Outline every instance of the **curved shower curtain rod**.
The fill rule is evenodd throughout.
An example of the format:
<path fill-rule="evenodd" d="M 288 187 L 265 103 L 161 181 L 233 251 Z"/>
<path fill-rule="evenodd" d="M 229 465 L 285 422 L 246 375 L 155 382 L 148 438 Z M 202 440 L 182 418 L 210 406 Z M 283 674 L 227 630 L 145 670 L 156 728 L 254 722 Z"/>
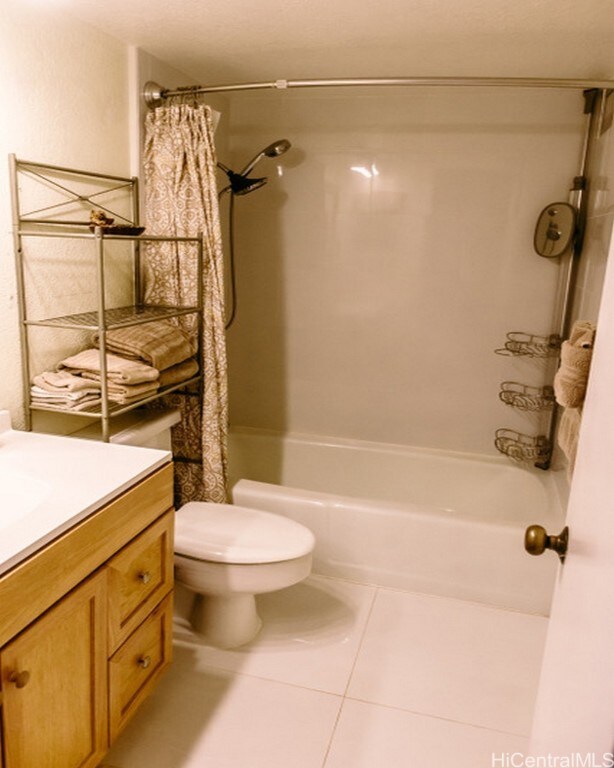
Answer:
<path fill-rule="evenodd" d="M 535 78 L 495 78 L 459 77 L 450 78 L 434 77 L 424 77 L 398 78 L 361 78 L 302 80 L 288 80 L 280 79 L 275 81 L 206 86 L 189 86 L 172 89 L 167 89 L 152 81 L 146 83 L 143 90 L 143 97 L 148 107 L 153 108 L 162 104 L 165 99 L 172 96 L 193 94 L 267 89 L 284 90 L 292 88 L 369 86 L 458 86 L 540 88 L 549 89 L 610 90 L 614 89 L 614 80 L 551 79 Z"/>

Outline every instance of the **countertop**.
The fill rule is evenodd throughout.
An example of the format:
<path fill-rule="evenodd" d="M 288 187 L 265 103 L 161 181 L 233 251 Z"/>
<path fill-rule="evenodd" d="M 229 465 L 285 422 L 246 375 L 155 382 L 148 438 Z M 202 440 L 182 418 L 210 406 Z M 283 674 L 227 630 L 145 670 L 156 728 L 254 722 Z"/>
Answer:
<path fill-rule="evenodd" d="M 7 571 L 155 470 L 171 461 L 172 455 L 168 451 L 99 442 L 66 436 L 60 436 L 12 430 L 8 411 L 0 411 L 0 574 Z"/>

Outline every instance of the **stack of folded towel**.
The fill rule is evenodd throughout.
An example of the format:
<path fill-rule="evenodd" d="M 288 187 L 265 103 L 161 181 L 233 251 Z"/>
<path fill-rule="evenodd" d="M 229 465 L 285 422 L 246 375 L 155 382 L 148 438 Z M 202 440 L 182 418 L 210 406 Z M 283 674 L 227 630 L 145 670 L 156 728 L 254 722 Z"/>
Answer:
<path fill-rule="evenodd" d="M 583 403 L 585 399 L 596 329 L 592 322 L 578 321 L 573 326 L 569 340 L 563 342 L 561 349 L 561 363 L 554 380 L 555 397 L 558 404 L 565 407 L 559 427 L 557 440 L 568 460 L 568 471 L 571 476 L 575 462 Z"/>
<path fill-rule="evenodd" d="M 199 367 L 194 357 L 197 347 L 187 334 L 168 321 L 159 321 L 106 332 L 106 366 L 108 399 L 122 405 L 134 403 L 156 392 L 161 388 L 186 381 L 198 373 Z M 34 378 L 31 390 L 32 402 L 67 410 L 80 410 L 101 400 L 101 364 L 97 333 L 92 339 L 95 347 L 86 349 L 59 362 L 55 372 L 46 372 Z"/>
<path fill-rule="evenodd" d="M 46 372 L 34 377 L 31 389 L 32 404 L 40 404 L 54 409 L 75 411 L 79 411 L 96 404 L 100 403 L 100 382 L 89 381 L 65 371 L 59 372 Z"/>

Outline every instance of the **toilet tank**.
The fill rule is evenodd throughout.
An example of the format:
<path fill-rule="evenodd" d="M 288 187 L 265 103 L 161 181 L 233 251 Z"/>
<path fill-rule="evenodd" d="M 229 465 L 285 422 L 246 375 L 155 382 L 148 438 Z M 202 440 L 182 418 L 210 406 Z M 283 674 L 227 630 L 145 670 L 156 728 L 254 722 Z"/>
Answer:
<path fill-rule="evenodd" d="M 180 421 L 181 417 L 179 411 L 175 409 L 136 409 L 114 419 L 110 420 L 110 443 L 122 444 L 153 448 L 171 451 L 171 427 Z M 100 428 L 98 424 L 92 424 L 77 432 L 73 433 L 75 437 L 94 439 L 100 439 Z"/>

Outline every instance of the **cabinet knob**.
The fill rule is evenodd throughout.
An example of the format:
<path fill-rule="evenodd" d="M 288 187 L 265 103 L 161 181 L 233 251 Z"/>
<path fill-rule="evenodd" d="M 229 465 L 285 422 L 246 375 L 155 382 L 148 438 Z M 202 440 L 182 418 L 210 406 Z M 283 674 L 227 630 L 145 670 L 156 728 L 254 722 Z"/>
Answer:
<path fill-rule="evenodd" d="M 151 664 L 151 657 L 147 655 L 146 656 L 142 656 L 138 658 L 137 662 L 138 666 L 142 668 L 143 669 L 147 669 Z"/>
<path fill-rule="evenodd" d="M 14 684 L 18 688 L 22 688 L 26 686 L 29 681 L 30 677 L 30 673 L 25 670 L 24 671 L 11 673 L 8 679 L 8 681 Z"/>
<path fill-rule="evenodd" d="M 150 571 L 143 571 L 139 572 L 137 577 L 140 582 L 144 584 L 145 584 L 149 583 L 152 577 L 152 575 Z"/>

